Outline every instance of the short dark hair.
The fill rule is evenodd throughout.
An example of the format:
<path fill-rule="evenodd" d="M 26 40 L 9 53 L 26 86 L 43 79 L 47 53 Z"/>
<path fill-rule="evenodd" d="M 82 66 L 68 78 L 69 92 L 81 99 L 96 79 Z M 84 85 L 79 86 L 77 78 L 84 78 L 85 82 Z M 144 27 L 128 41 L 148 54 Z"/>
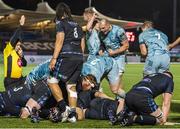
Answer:
<path fill-rule="evenodd" d="M 64 17 L 68 20 L 73 20 L 73 19 L 71 15 L 71 11 L 70 7 L 66 4 L 62 2 L 58 4 L 56 8 L 56 19 L 58 20 L 62 20 L 62 17 Z"/>
<path fill-rule="evenodd" d="M 97 82 L 97 80 L 95 76 L 91 74 L 87 74 L 89 75 L 83 76 L 83 79 L 87 79 L 96 86 L 98 85 Z"/>

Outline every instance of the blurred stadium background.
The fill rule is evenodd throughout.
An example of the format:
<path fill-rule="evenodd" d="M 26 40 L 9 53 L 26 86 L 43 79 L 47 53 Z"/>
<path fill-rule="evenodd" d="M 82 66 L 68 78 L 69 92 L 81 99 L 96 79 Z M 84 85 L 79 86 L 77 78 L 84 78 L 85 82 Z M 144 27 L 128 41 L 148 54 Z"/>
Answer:
<path fill-rule="evenodd" d="M 180 12 L 177 10 L 180 9 L 180 1 L 176 0 L 153 0 L 149 1 L 141 0 L 112 0 L 89 0 L 22 0 L 0 0 L 0 90 L 4 90 L 3 87 L 3 50 L 7 41 L 8 42 L 14 31 L 18 26 L 18 20 L 21 15 L 25 15 L 27 19 L 22 37 L 23 41 L 23 48 L 25 56 L 28 62 L 28 66 L 24 70 L 24 75 L 28 74 L 30 70 L 38 64 L 45 60 L 50 58 L 53 51 L 55 37 L 54 24 L 53 22 L 55 14 L 55 8 L 58 3 L 63 1 L 68 4 L 71 8 L 74 15 L 74 19 L 78 21 L 80 25 L 85 25 L 82 15 L 84 8 L 90 6 L 94 6 L 94 11 L 102 17 L 106 17 L 113 23 L 124 27 L 130 43 L 130 47 L 126 57 L 127 61 L 126 72 L 124 76 L 125 89 L 126 91 L 142 77 L 142 73 L 144 58 L 140 56 L 138 40 L 138 36 L 140 32 L 137 27 L 145 20 L 150 20 L 154 21 L 157 28 L 165 32 L 169 37 L 170 43 L 174 41 L 180 34 Z M 105 121 L 97 121 L 89 120 L 85 122 L 81 122 L 74 125 L 66 124 L 67 125 L 61 124 L 55 125 L 48 122 L 45 123 L 43 122 L 38 125 L 34 125 L 29 122 L 29 120 L 25 121 L 22 125 L 21 120 L 0 118 L 0 123 L 1 127 L 83 127 L 112 127 Z M 180 93 L 179 95 L 180 87 L 177 85 L 180 84 L 180 64 L 177 62 L 180 62 L 180 45 L 175 48 L 171 50 L 171 60 L 173 63 L 171 66 L 171 70 L 175 77 L 175 91 L 173 99 L 172 110 L 170 117 L 170 120 L 176 122 L 180 122 L 180 110 L 178 110 L 180 101 Z M 107 82 L 103 80 L 104 91 L 109 91 L 107 86 Z M 156 102 L 161 103 L 161 98 L 158 98 Z M 109 92 L 107 92 L 108 95 L 113 95 Z M 9 124 L 13 122 L 13 121 L 17 121 L 13 124 Z"/>

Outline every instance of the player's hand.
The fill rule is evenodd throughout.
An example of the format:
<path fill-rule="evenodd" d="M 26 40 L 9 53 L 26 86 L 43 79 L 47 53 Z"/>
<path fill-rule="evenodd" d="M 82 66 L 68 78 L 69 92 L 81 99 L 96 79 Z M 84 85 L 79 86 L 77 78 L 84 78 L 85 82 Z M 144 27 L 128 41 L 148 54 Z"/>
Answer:
<path fill-rule="evenodd" d="M 20 25 L 23 26 L 25 22 L 25 18 L 26 19 L 24 15 L 22 15 L 19 21 Z"/>
<path fill-rule="evenodd" d="M 101 49 L 99 52 L 100 57 L 101 56 L 105 55 L 104 54 L 104 53 Z"/>
<path fill-rule="evenodd" d="M 169 52 L 173 47 L 171 44 L 169 45 L 168 46 L 168 47 Z"/>
<path fill-rule="evenodd" d="M 94 12 L 92 18 L 95 19 L 97 18 L 97 14 L 95 13 Z"/>
<path fill-rule="evenodd" d="M 23 52 L 21 47 L 20 47 L 17 52 L 20 57 L 22 58 L 23 56 Z"/>
<path fill-rule="evenodd" d="M 108 50 L 109 56 L 111 56 L 115 55 L 115 52 L 111 49 Z"/>
<path fill-rule="evenodd" d="M 49 67 L 50 70 L 54 70 L 57 59 L 56 58 L 52 58 L 50 62 Z"/>

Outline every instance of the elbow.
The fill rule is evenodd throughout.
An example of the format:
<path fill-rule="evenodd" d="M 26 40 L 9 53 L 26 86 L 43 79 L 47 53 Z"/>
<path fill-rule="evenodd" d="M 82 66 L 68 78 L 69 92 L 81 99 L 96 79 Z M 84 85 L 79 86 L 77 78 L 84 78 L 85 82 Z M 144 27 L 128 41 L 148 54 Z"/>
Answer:
<path fill-rule="evenodd" d="M 145 51 L 141 51 L 142 56 L 147 56 L 147 52 Z"/>
<path fill-rule="evenodd" d="M 129 42 L 126 46 L 126 50 L 130 49 L 129 48 Z"/>

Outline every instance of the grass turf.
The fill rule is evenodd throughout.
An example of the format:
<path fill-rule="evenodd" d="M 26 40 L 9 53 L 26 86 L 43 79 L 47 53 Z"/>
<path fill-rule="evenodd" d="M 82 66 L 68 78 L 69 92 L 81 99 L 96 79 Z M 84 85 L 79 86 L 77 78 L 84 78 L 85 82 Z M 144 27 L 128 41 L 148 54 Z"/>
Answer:
<path fill-rule="evenodd" d="M 76 123 L 73 124 L 69 123 L 60 123 L 56 124 L 49 122 L 51 121 L 44 120 L 39 123 L 40 124 L 35 124 L 31 123 L 29 119 L 25 120 L 23 120 L 16 118 L 0 117 L 0 122 L 1 128 L 112 128 L 112 127 L 108 121 L 104 120 L 90 120 L 80 121 Z M 180 104 L 180 96 L 179 91 L 180 93 L 180 87 L 177 86 L 180 84 L 180 64 L 172 64 L 170 69 L 174 75 L 174 79 L 175 85 L 173 99 L 171 109 L 170 118 L 169 116 L 169 121 L 174 122 L 180 122 L 180 108 L 179 110 Z M 126 71 L 123 78 L 124 86 L 125 90 L 128 91 L 132 86 L 132 85 L 136 83 L 141 79 L 142 75 L 143 64 L 127 64 L 126 67 Z M 2 91 L 4 90 L 3 85 L 3 66 L 4 65 L 0 64 L 0 90 Z M 103 91 L 109 95 L 112 96 L 112 94 L 109 89 L 108 84 L 106 80 L 103 80 Z M 28 67 L 24 68 L 23 73 L 23 75 L 27 75 L 29 72 L 36 65 L 29 65 Z M 158 128 L 159 127 L 165 128 L 167 127 L 172 128 L 179 127 L 180 129 L 180 125 L 175 125 L 173 126 L 153 126 L 154 127 Z M 162 97 L 157 97 L 156 102 L 160 105 L 161 103 Z M 136 126 L 131 126 L 134 127 L 141 128 L 142 126 L 134 125 Z M 152 126 L 147 126 L 143 126 L 144 129 L 146 127 L 151 128 Z M 118 128 L 121 126 L 113 126 L 113 128 Z"/>

